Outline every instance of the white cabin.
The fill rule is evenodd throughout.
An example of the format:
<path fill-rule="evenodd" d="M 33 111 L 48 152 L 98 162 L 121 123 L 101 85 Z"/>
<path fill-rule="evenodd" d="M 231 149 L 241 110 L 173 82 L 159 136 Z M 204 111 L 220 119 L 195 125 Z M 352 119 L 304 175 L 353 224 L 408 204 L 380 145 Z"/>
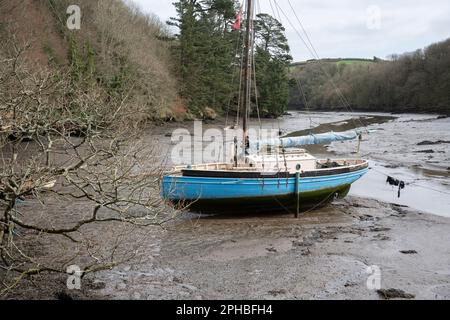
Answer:
<path fill-rule="evenodd" d="M 316 170 L 317 166 L 317 158 L 306 152 L 306 151 L 302 149 L 300 150 L 295 150 L 295 152 L 287 152 L 284 154 L 256 155 L 251 155 L 247 157 L 249 166 L 254 167 L 262 171 L 271 172 L 277 172 L 281 171 L 296 172 L 298 164 L 301 172 Z"/>

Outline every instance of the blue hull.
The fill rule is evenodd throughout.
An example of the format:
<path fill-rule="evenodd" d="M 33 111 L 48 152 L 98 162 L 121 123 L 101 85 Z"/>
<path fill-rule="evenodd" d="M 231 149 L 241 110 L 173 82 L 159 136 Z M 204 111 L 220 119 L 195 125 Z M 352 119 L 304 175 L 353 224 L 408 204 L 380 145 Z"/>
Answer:
<path fill-rule="evenodd" d="M 296 187 L 297 182 L 295 177 L 281 178 L 217 178 L 174 176 L 164 176 L 162 183 L 162 197 L 174 203 L 191 204 L 194 209 L 209 211 L 222 211 L 226 209 L 260 207 L 264 206 L 290 208 L 296 205 L 297 199 Z M 302 208 L 316 205 L 328 199 L 332 200 L 334 194 L 342 197 L 347 194 L 352 184 L 368 172 L 368 167 L 356 171 L 331 175 L 311 177 L 301 177 L 299 181 L 300 201 Z"/>

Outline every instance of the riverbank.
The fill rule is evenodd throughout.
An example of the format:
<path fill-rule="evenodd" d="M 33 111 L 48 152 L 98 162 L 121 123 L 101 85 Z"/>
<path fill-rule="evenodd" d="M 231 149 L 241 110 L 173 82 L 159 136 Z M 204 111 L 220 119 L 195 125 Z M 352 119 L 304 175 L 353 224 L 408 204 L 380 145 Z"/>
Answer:
<path fill-rule="evenodd" d="M 450 109 L 446 110 L 438 107 L 426 108 L 422 108 L 424 109 L 412 107 L 410 108 L 406 108 L 402 110 L 397 110 L 391 113 L 393 115 L 412 114 L 427 115 L 434 114 L 439 117 L 450 117 Z M 317 107 L 309 111 L 314 113 L 327 112 L 348 112 L 348 108 L 340 106 L 335 106 L 331 108 L 329 107 L 322 107 L 324 108 Z M 304 107 L 296 106 L 297 105 L 292 105 L 288 107 L 287 113 L 294 112 L 306 112 Z M 352 107 L 352 112 L 365 113 L 375 113 L 374 109 L 370 108 L 356 108 Z M 383 113 L 390 113 L 387 111 L 383 111 Z"/>

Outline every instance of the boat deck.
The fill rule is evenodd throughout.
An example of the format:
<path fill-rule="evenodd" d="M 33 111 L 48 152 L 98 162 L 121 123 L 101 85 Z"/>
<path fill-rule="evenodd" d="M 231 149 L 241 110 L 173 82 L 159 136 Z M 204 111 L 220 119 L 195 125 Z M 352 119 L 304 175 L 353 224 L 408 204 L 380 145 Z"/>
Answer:
<path fill-rule="evenodd" d="M 315 160 L 315 168 L 303 170 L 301 169 L 298 171 L 287 166 L 280 170 L 264 170 L 262 166 L 234 166 L 228 163 L 216 163 L 176 167 L 170 174 L 171 176 L 225 178 L 279 178 L 294 177 L 299 172 L 301 177 L 309 177 L 326 176 L 354 172 L 368 167 L 368 162 L 364 160 L 348 159 L 340 160 Z"/>

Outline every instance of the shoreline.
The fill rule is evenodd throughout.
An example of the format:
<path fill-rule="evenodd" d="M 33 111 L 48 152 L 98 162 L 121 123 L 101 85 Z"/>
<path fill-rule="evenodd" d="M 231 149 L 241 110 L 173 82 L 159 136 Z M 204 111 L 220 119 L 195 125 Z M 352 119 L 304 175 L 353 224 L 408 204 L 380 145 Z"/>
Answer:
<path fill-rule="evenodd" d="M 433 111 L 434 109 L 429 110 L 425 111 L 415 110 L 406 110 L 399 112 L 392 112 L 385 110 L 379 111 L 375 111 L 372 109 L 356 109 L 352 108 L 352 113 L 375 113 L 373 114 L 380 113 L 389 114 L 393 116 L 400 115 L 427 115 L 439 117 L 450 117 L 450 111 L 447 113 L 443 113 L 439 111 Z M 338 108 L 333 110 L 329 108 L 321 109 L 316 109 L 308 111 L 304 109 L 289 109 L 288 107 L 287 113 L 296 112 L 308 113 L 309 111 L 310 113 L 325 112 L 323 113 L 330 112 L 337 113 L 344 112 L 348 113 L 350 111 L 346 108 Z"/>

